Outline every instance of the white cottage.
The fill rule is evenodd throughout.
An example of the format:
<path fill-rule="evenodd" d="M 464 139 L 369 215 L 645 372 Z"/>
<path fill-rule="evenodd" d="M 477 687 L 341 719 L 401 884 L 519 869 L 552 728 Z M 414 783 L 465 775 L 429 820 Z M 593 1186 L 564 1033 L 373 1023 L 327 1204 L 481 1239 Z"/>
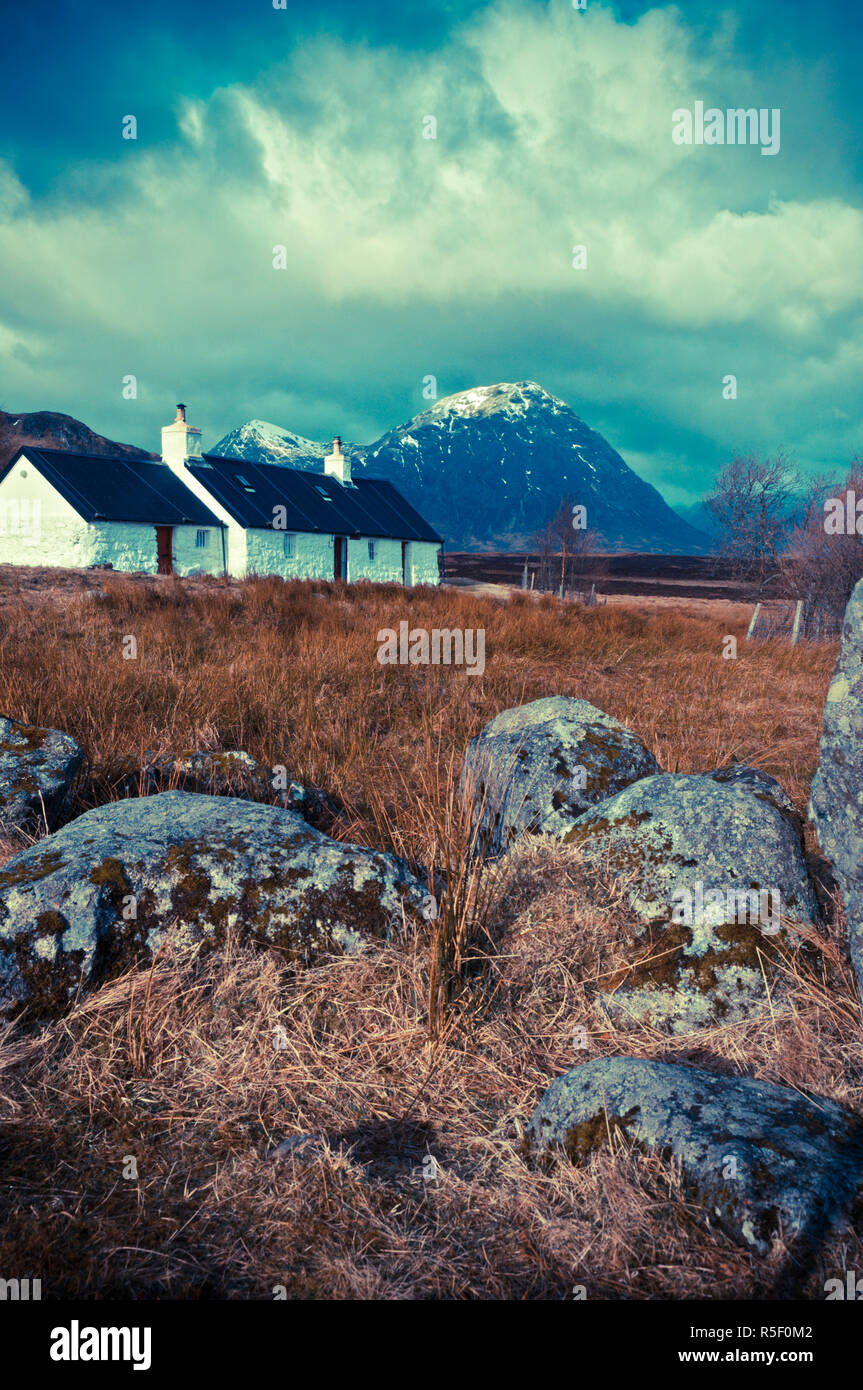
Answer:
<path fill-rule="evenodd" d="M 27 446 L 22 447 L 0 473 L 0 563 L 79 568 L 109 564 L 116 570 L 189 574 L 197 571 L 220 573 L 224 564 L 223 525 L 213 512 L 160 461 L 112 458 Z"/>
<path fill-rule="evenodd" d="M 188 424 L 182 403 L 173 422 L 162 429 L 162 462 L 110 458 L 23 446 L 0 474 L 0 563 L 77 567 L 108 563 L 118 570 L 187 574 L 198 572 L 236 576 L 274 574 L 287 578 L 334 578 L 437 585 L 443 541 L 388 481 L 352 478 L 350 462 L 337 437 L 322 474 L 201 453 L 201 431 Z"/>

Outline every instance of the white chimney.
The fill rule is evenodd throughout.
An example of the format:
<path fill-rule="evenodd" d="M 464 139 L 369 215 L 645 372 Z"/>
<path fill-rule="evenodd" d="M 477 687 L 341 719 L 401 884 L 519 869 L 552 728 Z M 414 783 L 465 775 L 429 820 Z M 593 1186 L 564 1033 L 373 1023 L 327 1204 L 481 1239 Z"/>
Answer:
<path fill-rule="evenodd" d="M 349 456 L 342 453 L 341 438 L 337 436 L 333 441 L 333 452 L 325 458 L 325 474 L 333 476 L 342 484 L 353 486 L 353 481 L 351 475 L 351 465 Z"/>
<path fill-rule="evenodd" d="M 201 458 L 201 430 L 188 424 L 186 420 L 186 406 L 180 402 L 177 406 L 177 413 L 174 421 L 170 425 L 163 427 L 161 432 L 162 446 L 162 461 L 176 472 L 181 472 L 187 459 Z"/>

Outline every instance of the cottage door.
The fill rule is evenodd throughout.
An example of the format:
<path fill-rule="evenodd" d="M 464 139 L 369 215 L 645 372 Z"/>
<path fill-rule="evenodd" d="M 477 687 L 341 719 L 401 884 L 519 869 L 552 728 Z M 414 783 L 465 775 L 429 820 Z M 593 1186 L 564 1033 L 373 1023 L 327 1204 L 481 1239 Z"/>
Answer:
<path fill-rule="evenodd" d="M 334 539 L 334 579 L 342 579 L 346 578 L 345 553 L 345 546 L 346 542 L 344 537 L 336 536 Z"/>
<path fill-rule="evenodd" d="M 172 538 L 173 528 L 169 526 L 156 526 L 158 569 L 158 574 L 173 574 L 173 555 Z"/>

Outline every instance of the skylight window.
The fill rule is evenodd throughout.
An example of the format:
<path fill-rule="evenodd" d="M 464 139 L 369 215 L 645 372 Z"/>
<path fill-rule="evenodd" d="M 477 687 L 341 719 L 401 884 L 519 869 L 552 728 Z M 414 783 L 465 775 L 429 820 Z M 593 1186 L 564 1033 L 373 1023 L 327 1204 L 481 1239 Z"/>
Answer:
<path fill-rule="evenodd" d="M 325 500 L 332 501 L 333 499 L 323 487 L 319 485 L 315 485 L 316 489 L 319 493 Z"/>
<path fill-rule="evenodd" d="M 243 485 L 244 489 L 250 492 L 254 492 L 255 489 L 244 475 L 237 474 L 236 477 L 239 482 Z"/>

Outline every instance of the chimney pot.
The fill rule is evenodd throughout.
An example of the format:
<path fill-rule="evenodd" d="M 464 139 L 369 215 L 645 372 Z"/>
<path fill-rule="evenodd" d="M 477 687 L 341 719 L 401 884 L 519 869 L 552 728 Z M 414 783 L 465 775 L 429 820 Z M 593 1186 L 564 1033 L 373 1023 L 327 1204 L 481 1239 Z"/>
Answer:
<path fill-rule="evenodd" d="M 175 423 L 185 422 L 186 418 L 186 406 L 182 403 L 177 403 L 177 413 Z"/>

